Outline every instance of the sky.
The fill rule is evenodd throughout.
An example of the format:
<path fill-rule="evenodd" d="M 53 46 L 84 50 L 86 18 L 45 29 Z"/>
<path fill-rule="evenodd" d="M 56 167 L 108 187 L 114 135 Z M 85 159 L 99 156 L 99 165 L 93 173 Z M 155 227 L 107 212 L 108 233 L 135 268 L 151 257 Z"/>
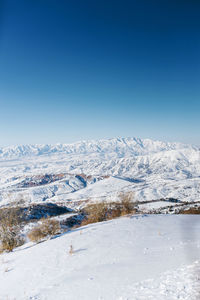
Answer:
<path fill-rule="evenodd" d="M 80 0 L 69 1 L 65 0 L 0 0 L 0 146 L 16 144 L 51 143 L 70 143 L 74 141 L 118 137 L 137 137 L 168 141 L 178 141 L 200 145 L 200 2 L 196 0 L 158 0 L 132 0 L 128 1 Z"/>

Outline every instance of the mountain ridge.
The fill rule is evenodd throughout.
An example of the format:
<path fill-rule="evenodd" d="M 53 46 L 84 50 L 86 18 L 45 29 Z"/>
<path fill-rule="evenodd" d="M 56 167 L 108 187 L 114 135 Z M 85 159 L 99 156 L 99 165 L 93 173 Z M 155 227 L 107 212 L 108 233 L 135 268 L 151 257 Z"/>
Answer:
<path fill-rule="evenodd" d="M 66 154 L 76 154 L 97 153 L 114 152 L 119 154 L 123 154 L 128 153 L 134 155 L 140 155 L 144 154 L 160 152 L 160 151 L 179 150 L 184 149 L 199 150 L 198 146 L 176 142 L 165 142 L 157 140 L 134 138 L 136 137 L 130 137 L 126 138 L 120 137 L 121 138 L 101 139 L 97 140 L 79 141 L 74 143 L 64 144 L 59 143 L 55 144 L 30 144 L 11 146 L 4 147 L 0 147 L 0 159 L 17 158 L 26 156 L 34 156 L 49 155 L 57 153 Z"/>

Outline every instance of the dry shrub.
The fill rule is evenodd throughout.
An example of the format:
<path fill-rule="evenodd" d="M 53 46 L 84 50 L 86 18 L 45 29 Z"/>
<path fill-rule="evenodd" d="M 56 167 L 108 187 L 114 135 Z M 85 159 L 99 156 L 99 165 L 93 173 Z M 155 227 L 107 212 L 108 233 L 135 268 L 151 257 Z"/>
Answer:
<path fill-rule="evenodd" d="M 47 218 L 45 219 L 46 218 L 42 219 L 42 230 L 46 235 L 47 236 L 53 236 L 59 233 L 60 233 L 60 225 L 59 221 L 58 221 L 54 219 Z"/>
<path fill-rule="evenodd" d="M 86 206 L 83 211 L 86 216 L 87 217 L 83 220 L 82 225 L 86 225 L 92 223 L 101 222 L 106 220 L 107 218 L 108 210 L 108 206 L 105 202 L 102 202 L 98 203 L 93 203 Z"/>
<path fill-rule="evenodd" d="M 192 208 L 180 210 L 178 213 L 181 214 L 200 214 L 200 207 L 190 207 Z"/>
<path fill-rule="evenodd" d="M 103 202 L 97 203 L 93 203 L 88 205 L 84 208 L 83 213 L 85 216 L 84 220 L 82 221 L 81 225 L 86 225 L 92 223 L 101 222 L 107 220 L 113 219 L 121 216 L 136 212 L 135 205 L 133 201 L 133 193 L 129 192 L 127 193 L 120 193 L 119 195 L 120 201 L 113 202 L 109 203 Z"/>
<path fill-rule="evenodd" d="M 32 229 L 28 234 L 28 238 L 33 242 L 38 242 L 44 239 L 49 238 L 56 235 L 60 233 L 60 225 L 59 221 L 52 219 L 48 218 L 44 218 L 41 220 L 41 224 Z"/>
<path fill-rule="evenodd" d="M 14 248 L 18 247 L 24 244 L 25 241 L 23 237 L 19 235 L 17 235 L 11 234 L 10 236 L 6 238 L 1 241 L 0 252 L 1 253 L 5 251 L 11 252 Z"/>
<path fill-rule="evenodd" d="M 1 252 L 6 251 L 7 251 L 11 252 L 15 247 L 20 246 L 24 243 L 24 240 L 20 234 L 21 226 L 20 228 L 20 223 L 21 221 L 19 215 L 19 211 L 17 207 L 11 207 L 13 208 L 9 208 L 1 209 L 0 214 L 0 242 L 1 240 L 0 250 Z"/>
<path fill-rule="evenodd" d="M 27 235 L 30 241 L 38 243 L 36 242 L 38 242 L 45 238 L 45 236 L 40 227 L 41 226 L 38 226 L 34 228 L 27 234 L 29 235 Z"/>
<path fill-rule="evenodd" d="M 134 196 L 133 192 L 127 192 L 125 193 L 120 193 L 119 195 L 121 207 L 122 208 L 121 215 L 124 215 L 129 214 L 135 212 L 135 203 L 133 202 Z"/>
<path fill-rule="evenodd" d="M 121 203 L 119 202 L 114 202 L 110 203 L 109 215 L 109 219 L 112 219 L 120 217 L 122 214 L 122 210 Z"/>
<path fill-rule="evenodd" d="M 125 193 L 120 193 L 119 196 L 120 201 L 117 201 L 110 203 L 110 219 L 116 218 L 122 216 L 133 213 L 136 213 L 136 211 L 135 207 L 136 203 L 134 202 L 133 201 L 134 196 L 132 192 L 129 192 Z"/>

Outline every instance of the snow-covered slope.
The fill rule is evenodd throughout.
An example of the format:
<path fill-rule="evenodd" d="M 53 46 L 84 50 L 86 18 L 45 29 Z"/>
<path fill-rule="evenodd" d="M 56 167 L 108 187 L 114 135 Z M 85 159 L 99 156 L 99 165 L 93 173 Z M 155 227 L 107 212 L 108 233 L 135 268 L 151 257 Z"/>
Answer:
<path fill-rule="evenodd" d="M 135 192 L 135 198 L 140 201 L 147 200 L 156 200 L 162 198 L 174 198 L 185 201 L 196 201 L 200 200 L 200 150 L 194 146 L 177 143 L 167 143 L 158 141 L 154 141 L 147 139 L 143 140 L 135 138 L 114 138 L 116 139 L 82 142 L 72 144 L 44 145 L 34 145 L 0 148 L 0 195 L 1 205 L 23 194 L 27 201 L 31 202 L 48 200 L 49 201 L 58 201 L 85 200 L 89 198 L 103 198 L 116 197 L 117 192 L 131 190 Z M 28 181 L 32 184 L 23 184 Z M 37 179 L 44 177 L 42 180 Z"/>
<path fill-rule="evenodd" d="M 67 233 L 60 237 L 35 245 L 27 244 L 11 253 L 1 255 L 0 274 L 1 287 L 0 292 L 0 299 L 31 300 L 52 300 L 56 299 L 63 300 L 75 300 L 79 299 L 86 300 L 124 300 L 128 299 L 137 300 L 167 300 L 177 299 L 198 300 L 200 295 L 199 284 L 200 264 L 196 261 L 200 259 L 199 253 L 200 245 L 200 221 L 199 216 L 172 216 L 168 215 L 158 216 L 138 216 L 126 217 L 102 223 L 92 224 Z M 74 254 L 70 256 L 69 251 L 71 243 L 74 249 Z"/>

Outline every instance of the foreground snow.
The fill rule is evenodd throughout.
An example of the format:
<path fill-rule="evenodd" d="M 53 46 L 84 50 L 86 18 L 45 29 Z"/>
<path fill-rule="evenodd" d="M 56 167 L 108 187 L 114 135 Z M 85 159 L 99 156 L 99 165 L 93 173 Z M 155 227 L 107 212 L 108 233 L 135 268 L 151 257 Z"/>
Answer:
<path fill-rule="evenodd" d="M 198 262 L 200 258 L 200 216 L 162 215 L 138 216 L 126 217 L 102 223 L 93 224 L 77 229 L 62 236 L 36 245 L 28 244 L 11 253 L 1 255 L 0 274 L 0 299 L 57 299 L 62 300 L 69 299 L 117 299 L 121 300 L 130 299 L 199 299 L 198 294 L 200 274 L 200 266 Z M 74 250 L 74 255 L 69 255 L 69 248 L 72 243 Z"/>

